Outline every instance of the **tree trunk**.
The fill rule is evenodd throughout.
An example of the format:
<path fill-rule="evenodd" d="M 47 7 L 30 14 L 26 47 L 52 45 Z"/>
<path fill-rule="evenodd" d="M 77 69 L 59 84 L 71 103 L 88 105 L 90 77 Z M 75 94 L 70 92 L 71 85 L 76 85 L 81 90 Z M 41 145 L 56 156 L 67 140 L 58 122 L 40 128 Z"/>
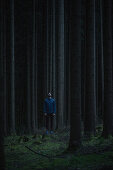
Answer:
<path fill-rule="evenodd" d="M 4 40 L 3 34 L 4 36 L 3 31 L 3 15 L 4 17 L 3 8 L 3 0 L 1 0 L 0 5 L 0 21 L 1 25 L 0 26 L 0 169 L 5 170 L 5 166 L 4 155 L 3 138 L 3 125 L 4 127 L 3 123 L 4 109 L 4 90 L 3 92 L 4 86 L 4 67 L 3 69 L 4 63 L 3 48 L 3 38 Z"/>
<path fill-rule="evenodd" d="M 57 36 L 58 40 L 58 47 L 57 62 L 58 60 L 57 67 L 57 106 L 58 122 L 58 128 L 63 128 L 64 126 L 64 119 L 63 121 L 64 117 L 64 0 L 59 0 L 57 1 L 58 9 L 58 38 Z"/>
<path fill-rule="evenodd" d="M 4 8 L 3 17 L 3 25 L 1 24 L 3 27 L 4 33 L 3 34 L 4 38 L 2 39 L 4 39 L 3 44 L 4 47 L 2 48 L 4 49 L 3 51 L 4 61 L 4 65 L 3 63 L 4 67 L 4 135 L 7 135 L 7 108 L 6 110 L 7 104 L 7 97 L 6 99 L 7 95 L 7 91 L 6 80 L 7 75 L 6 74 L 6 1 L 4 1 L 3 4 L 3 10 Z"/>
<path fill-rule="evenodd" d="M 52 3 L 53 7 L 52 5 L 53 12 L 52 10 L 53 15 L 51 16 L 53 16 L 52 19 L 53 22 L 51 23 L 53 24 L 52 29 L 52 35 L 53 33 L 52 38 L 52 42 L 53 54 L 52 58 L 53 56 L 53 62 L 52 60 L 53 64 L 52 62 L 53 68 L 53 76 L 52 74 L 53 86 L 52 88 L 53 98 L 57 99 L 56 98 L 56 24 L 55 20 L 56 14 L 56 9 L 55 0 L 53 0 L 53 5 Z M 54 130 L 56 127 L 56 116 L 54 119 Z"/>
<path fill-rule="evenodd" d="M 0 169 L 5 170 L 5 161 L 4 148 L 3 143 L 4 145 L 3 134 L 4 136 L 3 131 L 3 115 L 4 113 L 3 104 L 4 106 L 3 101 L 3 94 L 4 96 L 3 92 L 3 88 L 4 84 L 2 83 L 4 83 L 3 78 L 4 74 L 3 76 L 3 66 L 2 68 L 3 64 L 3 58 L 1 57 L 4 57 L 0 55 L 0 83 L 1 81 L 0 86 L 0 102 L 1 100 L 0 105 Z"/>
<path fill-rule="evenodd" d="M 47 52 L 46 56 L 47 56 L 46 60 L 47 64 L 46 68 L 47 70 L 47 80 L 46 78 L 47 82 L 47 91 L 46 96 L 50 91 L 52 94 L 52 87 L 53 83 L 52 78 L 52 56 L 53 58 L 52 53 L 52 2 L 51 0 L 47 0 L 47 19 L 46 17 L 47 21 L 46 19 L 47 22 L 46 41 L 47 42 L 46 47 Z"/>
<path fill-rule="evenodd" d="M 46 70 L 46 49 L 47 51 L 46 46 L 47 48 L 46 43 L 46 25 L 47 27 L 46 19 L 47 15 L 46 17 L 46 6 L 47 4 L 42 2 L 41 0 L 38 1 L 37 11 L 38 13 L 37 18 L 38 22 L 37 33 L 37 40 L 40 40 L 38 41 L 37 42 L 37 73 L 38 84 L 37 93 L 37 104 L 38 120 L 38 126 L 39 128 L 43 126 L 44 124 L 44 119 L 43 108 L 44 96 L 47 89 L 46 76 L 47 75 L 45 70 Z M 49 65 L 47 66 L 48 68 L 49 66 Z"/>
<path fill-rule="evenodd" d="M 36 23 L 36 18 L 35 20 L 36 15 L 35 12 L 36 14 L 35 5 L 35 0 L 33 0 L 33 44 L 32 53 L 33 57 L 32 58 L 32 124 L 33 132 L 35 132 L 35 127 L 36 129 L 35 124 L 35 114 L 36 116 L 35 107 L 36 103 L 35 102 L 35 92 L 36 94 L 35 89 L 35 70 L 36 72 L 35 67 L 35 59 L 36 55 L 35 57 L 36 47 L 36 33 L 35 35 L 36 31 L 36 27 L 35 29 Z"/>
<path fill-rule="evenodd" d="M 70 123 L 70 76 L 69 78 L 70 74 L 69 71 L 70 69 L 69 56 L 70 58 L 69 53 L 69 11 L 70 13 L 69 8 L 69 1 L 67 0 L 65 0 L 64 5 L 64 22 L 65 20 L 64 24 L 65 22 L 64 29 L 64 44 L 65 42 L 64 47 L 65 47 L 64 54 L 65 58 L 64 61 L 64 74 L 65 72 L 64 77 L 64 107 L 65 105 L 64 110 L 64 125 L 67 127 L 69 127 Z"/>
<path fill-rule="evenodd" d="M 77 149 L 81 142 L 81 0 L 73 0 L 69 3 L 71 3 L 70 10 L 70 108 L 70 134 L 69 149 Z"/>
<path fill-rule="evenodd" d="M 102 114 L 103 116 L 104 108 L 104 62 L 103 49 L 103 20 L 102 7 L 102 0 L 100 0 L 100 7 L 101 15 L 100 13 L 101 17 L 101 60 L 102 64 L 101 62 L 102 66 Z"/>
<path fill-rule="evenodd" d="M 29 47 L 30 49 L 30 44 L 29 35 L 26 35 L 28 36 L 27 41 L 27 123 L 28 133 L 32 132 L 31 131 L 31 63 L 30 56 L 30 52 Z M 29 34 L 29 32 L 27 33 Z"/>
<path fill-rule="evenodd" d="M 98 63 L 97 68 L 97 89 L 98 87 L 97 92 L 98 97 L 97 95 L 98 102 L 97 103 L 98 107 L 97 111 L 98 121 L 99 124 L 102 123 L 103 106 L 103 99 L 104 89 L 103 91 L 104 87 L 104 81 L 103 76 L 104 72 L 103 67 L 103 42 L 102 27 L 102 4 L 101 0 L 99 1 L 97 1 L 98 9 L 98 15 L 95 17 L 97 17 L 96 21 L 97 19 L 97 26 L 96 24 L 97 30 L 97 37 L 96 35 L 97 39 L 96 41 L 97 47 L 97 65 Z"/>
<path fill-rule="evenodd" d="M 86 40 L 86 33 L 85 35 L 86 31 L 86 21 L 85 23 L 86 19 L 86 10 L 85 6 L 86 8 L 85 4 L 86 6 L 85 2 L 87 1 L 83 0 L 82 1 L 82 12 L 81 12 L 82 14 L 81 19 L 82 17 L 81 24 L 82 24 L 81 29 L 81 103 L 82 109 L 81 107 L 82 111 L 81 109 L 82 115 L 81 114 L 82 119 L 82 123 L 84 121 L 85 109 L 85 70 L 86 62 L 85 64 L 86 52 L 85 44 Z"/>
<path fill-rule="evenodd" d="M 3 143 L 4 145 L 3 134 L 4 136 L 3 131 L 3 125 L 4 127 L 3 122 L 3 117 L 4 111 L 3 107 L 4 105 L 3 100 L 4 96 L 3 92 L 4 84 L 3 78 L 4 80 L 3 75 L 4 77 L 3 72 L 3 56 L 0 55 L 0 83 L 1 81 L 0 86 L 0 102 L 1 100 L 0 105 L 0 169 L 5 170 L 5 161 L 4 148 Z M 2 40 L 3 42 L 3 39 Z"/>
<path fill-rule="evenodd" d="M 47 0 L 46 4 L 47 3 L 46 19 L 46 28 L 47 26 L 46 33 L 46 59 L 45 57 L 46 65 L 46 73 L 45 86 L 46 84 L 45 92 L 45 96 L 48 94 L 49 90 L 49 5 L 48 0 Z"/>
<path fill-rule="evenodd" d="M 49 66 L 50 70 L 49 75 L 50 73 L 50 81 L 49 79 L 50 83 L 50 89 L 49 90 L 52 94 L 53 92 L 53 22 L 52 18 L 53 14 L 53 10 L 52 6 L 53 2 L 51 0 L 50 3 L 50 7 L 49 5 L 50 13 L 50 23 L 49 27 L 50 33 L 49 38 L 50 36 L 50 43 L 49 41 L 50 45 L 50 62 Z"/>
<path fill-rule="evenodd" d="M 15 61 L 14 46 L 14 0 L 11 0 L 10 4 L 11 6 L 11 132 L 14 133 L 15 133 Z"/>
<path fill-rule="evenodd" d="M 103 124 L 103 136 L 105 137 L 109 137 L 107 136 L 112 135 L 113 121 L 113 110 L 112 89 L 112 0 L 106 1 L 108 0 L 103 0 L 103 47 L 104 65 L 104 107 Z"/>
<path fill-rule="evenodd" d="M 95 85 L 96 87 L 95 80 L 95 73 L 96 75 L 95 66 L 96 61 L 95 54 L 95 0 L 86 0 L 86 73 L 85 96 L 85 115 L 84 126 L 84 130 L 86 135 L 90 136 L 94 134 L 95 134 L 95 125 L 96 107 L 96 92 Z"/>
<path fill-rule="evenodd" d="M 36 129 L 38 128 L 38 115 L 37 102 L 37 93 L 38 85 L 38 81 L 37 74 L 38 76 L 37 72 L 38 62 L 37 55 L 38 51 L 37 47 L 38 43 L 37 30 L 37 22 L 36 23 L 36 52 L 35 63 L 36 61 L 35 67 L 36 65 L 35 73 L 36 71 L 35 78 L 35 85 L 36 89 L 35 94 L 35 104 L 36 102 L 35 107 L 35 113 L 36 113 L 35 117 L 35 121 Z M 37 17 L 37 12 L 36 15 Z M 37 18 L 35 19 L 37 20 Z"/>

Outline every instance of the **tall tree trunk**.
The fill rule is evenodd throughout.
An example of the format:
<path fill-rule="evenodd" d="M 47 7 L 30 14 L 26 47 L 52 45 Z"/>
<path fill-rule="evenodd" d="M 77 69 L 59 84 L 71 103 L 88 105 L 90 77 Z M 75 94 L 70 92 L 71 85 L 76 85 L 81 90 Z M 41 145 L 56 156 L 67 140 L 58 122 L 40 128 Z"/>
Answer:
<path fill-rule="evenodd" d="M 81 109 L 82 115 L 81 114 L 82 119 L 82 123 L 84 121 L 85 107 L 85 65 L 86 67 L 85 60 L 86 50 L 85 46 L 86 36 L 85 31 L 86 33 L 86 21 L 85 23 L 86 19 L 86 11 L 85 4 L 86 0 L 82 0 L 82 7 L 81 12 L 82 10 L 81 14 L 82 13 L 81 19 L 82 17 L 81 22 L 82 26 L 81 27 L 81 103 L 82 109 L 81 107 L 82 111 Z"/>
<path fill-rule="evenodd" d="M 4 135 L 7 135 L 7 113 L 6 106 L 7 108 L 6 102 L 7 104 L 6 97 L 7 93 L 6 80 L 6 1 L 4 1 L 3 4 L 4 13 L 3 14 L 3 24 L 4 30 L 3 28 L 4 31 L 3 36 L 4 34 L 4 38 L 3 45 L 4 46 L 3 49 L 4 49 L 3 53 L 4 59 L 4 65 L 3 63 L 4 67 Z"/>
<path fill-rule="evenodd" d="M 3 75 L 4 77 L 3 72 L 3 56 L 0 55 L 0 83 L 1 81 L 0 86 L 0 102 L 1 100 L 0 105 L 0 169 L 5 170 L 5 160 L 4 151 L 3 142 L 4 144 L 3 135 L 4 135 L 3 132 L 3 125 L 4 127 L 3 122 L 3 117 L 4 111 L 3 107 L 4 105 L 3 100 L 4 96 L 3 92 L 4 84 L 3 78 L 4 80 Z M 3 40 L 2 41 L 3 43 Z"/>
<path fill-rule="evenodd" d="M 85 113 L 84 128 L 85 134 L 89 136 L 93 134 L 95 134 L 95 125 L 96 107 L 96 97 L 95 80 L 95 65 L 96 61 L 95 56 L 95 0 L 86 0 L 86 77 L 85 94 Z"/>
<path fill-rule="evenodd" d="M 3 121 L 4 107 L 3 109 L 4 103 L 3 102 L 4 94 L 3 93 L 4 83 L 3 78 L 4 80 L 3 75 L 4 77 L 3 72 L 3 55 L 1 56 L 0 54 L 0 83 L 1 81 L 0 86 L 0 102 L 1 100 L 0 105 L 0 169 L 5 170 L 5 160 L 4 149 L 4 145 L 3 147 L 4 141 L 3 137 L 4 133 L 3 135 L 3 127 L 4 129 L 3 125 L 4 127 Z M 2 41 L 3 43 L 3 38 Z M 2 49 L 2 46 L 1 47 Z"/>
<path fill-rule="evenodd" d="M 29 51 L 30 45 L 29 33 L 28 31 L 28 35 L 26 36 L 28 36 L 27 41 L 27 125 L 28 131 L 30 134 L 31 130 L 31 66 L 30 53 L 30 49 Z"/>
<path fill-rule="evenodd" d="M 4 67 L 3 69 L 4 63 L 3 48 L 3 38 L 4 40 L 3 33 L 3 15 L 4 17 L 3 8 L 3 0 L 1 0 L 0 5 L 0 24 L 1 22 L 0 29 L 0 169 L 1 169 L 5 170 L 4 155 L 3 140 L 3 125 L 4 127 L 3 123 L 4 107 L 4 99 L 3 101 L 4 95 L 4 90 L 3 92 L 4 86 Z"/>
<path fill-rule="evenodd" d="M 47 21 L 46 19 L 47 23 L 46 42 L 47 42 L 46 46 L 47 54 L 46 53 L 47 57 L 46 59 L 47 65 L 46 64 L 47 73 L 47 80 L 46 78 L 47 82 L 47 89 L 46 87 L 47 92 L 46 95 L 50 92 L 52 92 L 52 2 L 51 0 L 47 0 L 47 19 L 46 17 Z"/>
<path fill-rule="evenodd" d="M 66 0 L 64 2 L 64 22 L 65 20 L 64 24 L 65 22 L 64 29 L 64 44 L 65 42 L 64 47 L 65 47 L 64 54 L 65 58 L 64 61 L 64 87 L 65 90 L 64 91 L 64 107 L 65 105 L 64 110 L 64 122 L 66 127 L 69 127 L 70 123 L 70 89 L 69 85 L 70 87 L 70 82 L 69 77 L 70 79 L 69 75 L 70 77 L 69 69 L 70 71 L 69 51 L 69 11 L 70 13 L 69 8 L 70 10 L 69 6 L 69 2 L 70 1 Z"/>
<path fill-rule="evenodd" d="M 50 8 L 49 6 L 50 10 L 50 23 L 49 27 L 50 33 L 50 62 L 49 66 L 50 70 L 49 75 L 50 73 L 50 81 L 49 79 L 50 83 L 50 90 L 49 90 L 52 94 L 53 92 L 53 22 L 52 18 L 53 14 L 53 9 L 52 4 L 53 6 L 53 1 L 50 1 Z"/>
<path fill-rule="evenodd" d="M 103 47 L 104 65 L 104 107 L 103 124 L 103 136 L 105 137 L 109 137 L 107 136 L 112 135 L 113 123 L 113 110 L 112 89 L 112 0 L 106 1 L 108 0 L 103 0 Z"/>
<path fill-rule="evenodd" d="M 100 8 L 101 22 L 101 60 L 102 64 L 101 62 L 102 68 L 102 115 L 104 111 L 104 62 L 103 49 L 103 20 L 102 7 L 102 0 L 100 0 Z"/>
<path fill-rule="evenodd" d="M 15 133 L 15 58 L 14 54 L 15 56 L 14 51 L 14 0 L 11 0 L 10 4 L 11 6 L 11 132 L 14 133 Z"/>
<path fill-rule="evenodd" d="M 97 79 L 96 77 L 97 81 L 97 106 L 98 104 L 97 109 L 98 123 L 102 123 L 103 106 L 103 96 L 104 90 L 103 92 L 104 85 L 103 76 L 104 72 L 103 67 L 103 42 L 102 27 L 102 4 L 101 0 L 99 2 L 98 0 L 96 1 L 97 3 L 97 16 L 96 14 L 97 20 L 96 18 L 97 23 L 96 27 L 97 29 L 97 33 L 96 38 L 97 36 L 96 42 L 97 52 L 96 56 L 97 55 Z"/>
<path fill-rule="evenodd" d="M 38 12 L 37 18 L 38 22 L 37 33 L 37 40 L 41 40 L 39 41 L 37 41 L 37 72 L 38 85 L 37 92 L 37 104 L 38 120 L 38 126 L 39 128 L 43 126 L 44 124 L 43 107 L 44 96 L 46 92 L 47 89 L 46 76 L 47 75 L 45 69 L 46 71 L 46 49 L 47 51 L 46 41 L 47 37 L 46 36 L 46 25 L 47 27 L 46 19 L 47 15 L 46 17 L 46 10 L 47 10 L 46 6 L 47 4 L 42 2 L 41 0 L 38 0 L 37 12 Z"/>
<path fill-rule="evenodd" d="M 113 56 L 112 58 L 112 92 L 113 94 Z M 112 25 L 112 57 L 113 55 L 113 23 Z M 113 20 L 113 1 L 112 3 L 112 22 Z M 113 127 L 112 129 L 112 137 L 113 135 Z M 113 95 L 112 94 L 112 99 L 113 99 Z M 113 116 L 113 115 L 112 114 L 112 116 Z M 113 121 L 113 118 L 112 119 Z"/>
<path fill-rule="evenodd" d="M 55 6 L 56 8 L 55 4 L 55 0 L 53 0 L 53 16 L 52 14 L 53 18 L 52 16 L 53 24 L 53 32 L 52 30 L 53 34 L 52 39 L 53 44 L 52 42 L 53 46 L 52 44 L 53 52 L 53 64 L 52 62 L 53 66 L 53 95 L 56 99 L 56 35 L 55 37 L 56 33 L 55 35 L 56 31 L 56 30 L 55 15 L 56 17 L 55 12 L 56 14 Z"/>
<path fill-rule="evenodd" d="M 57 62 L 58 60 L 57 69 L 57 106 L 58 122 L 58 128 L 63 128 L 64 124 L 64 119 L 63 121 L 64 117 L 64 0 L 59 0 L 57 1 L 58 5 L 58 47 Z"/>
<path fill-rule="evenodd" d="M 37 93 L 38 85 L 38 81 L 37 74 L 38 76 L 37 72 L 38 68 L 37 70 L 38 64 L 37 54 L 38 52 L 37 47 L 38 43 L 37 30 L 37 22 L 36 23 L 36 55 L 35 59 L 36 65 L 35 63 L 36 68 L 35 73 L 36 71 L 35 78 L 35 85 L 36 89 L 35 94 L 35 104 L 36 102 L 35 107 L 35 115 L 36 113 L 35 117 L 35 121 L 36 129 L 38 128 L 38 116 L 37 112 L 38 114 L 37 103 Z M 37 12 L 36 15 L 37 17 Z M 35 19 L 37 20 L 37 18 Z"/>
<path fill-rule="evenodd" d="M 46 73 L 45 86 L 46 84 L 45 92 L 45 96 L 48 94 L 49 90 L 49 5 L 48 0 L 46 1 L 47 5 L 46 18 L 46 28 L 47 26 L 46 33 L 46 59 L 45 57 L 46 65 Z"/>
<path fill-rule="evenodd" d="M 52 34 L 53 32 L 52 38 L 52 42 L 53 46 L 52 44 L 53 52 L 53 57 L 52 55 L 53 58 L 53 62 L 52 60 L 53 64 L 52 62 L 53 68 L 53 73 L 52 77 L 53 81 L 53 89 L 52 87 L 53 91 L 52 89 L 53 96 L 56 100 L 56 21 L 55 23 L 56 19 L 55 21 L 56 13 L 56 7 L 55 0 L 53 0 L 53 5 L 52 3 L 53 7 L 52 5 L 53 13 L 52 17 L 53 16 L 52 18 L 53 24 L 52 30 L 53 28 Z M 56 127 L 56 116 L 54 119 L 54 130 Z"/>
<path fill-rule="evenodd" d="M 32 51 L 33 49 L 32 54 L 33 54 L 32 61 L 32 124 L 33 132 L 35 132 L 35 114 L 36 116 L 35 107 L 36 103 L 35 102 L 35 92 L 36 94 L 35 89 L 35 59 L 36 55 L 35 57 L 36 47 L 36 27 L 35 29 L 36 23 L 36 18 L 35 20 L 36 15 L 35 12 L 36 14 L 35 6 L 35 2 L 36 4 L 35 0 L 33 0 L 33 47 Z"/>
<path fill-rule="evenodd" d="M 70 108 L 70 134 L 69 149 L 77 149 L 81 142 L 81 0 L 73 0 L 69 2 L 71 3 L 70 10 Z"/>

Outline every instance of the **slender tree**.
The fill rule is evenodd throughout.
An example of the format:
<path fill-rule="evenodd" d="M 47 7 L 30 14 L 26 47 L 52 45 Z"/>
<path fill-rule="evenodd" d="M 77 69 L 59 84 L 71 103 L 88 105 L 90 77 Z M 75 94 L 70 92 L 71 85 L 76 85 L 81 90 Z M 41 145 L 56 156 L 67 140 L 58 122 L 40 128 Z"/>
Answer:
<path fill-rule="evenodd" d="M 14 54 L 15 56 L 14 51 L 14 0 L 11 0 L 10 4 L 11 6 L 11 132 L 15 133 L 15 58 Z"/>
<path fill-rule="evenodd" d="M 6 110 L 7 106 L 7 90 L 6 81 L 7 77 L 6 70 L 6 1 L 3 1 L 3 11 L 4 9 L 3 16 L 3 24 L 1 24 L 3 27 L 3 31 L 4 29 L 3 33 L 4 39 L 3 37 L 4 42 L 3 40 L 3 47 L 4 45 L 3 50 L 4 62 L 3 66 L 4 64 L 4 135 L 7 135 L 7 108 Z"/>
<path fill-rule="evenodd" d="M 46 64 L 45 68 L 46 66 L 46 75 L 45 82 L 46 86 L 45 91 L 45 97 L 49 91 L 49 6 L 48 8 L 49 5 L 48 0 L 46 1 L 47 5 L 46 16 L 46 29 L 47 27 L 46 32 L 46 59 L 45 57 Z"/>
<path fill-rule="evenodd" d="M 81 141 L 81 0 L 74 0 L 70 1 L 70 134 L 69 149 L 77 148 L 80 145 Z"/>
<path fill-rule="evenodd" d="M 86 34 L 85 35 L 86 31 L 86 21 L 85 23 L 86 19 L 86 3 L 85 5 L 86 0 L 82 0 L 82 12 L 81 12 L 82 14 L 81 19 L 82 17 L 81 24 L 81 103 L 82 109 L 81 107 L 82 111 L 82 116 L 81 114 L 82 120 L 84 120 L 85 108 L 85 65 L 86 67 L 85 61 L 86 47 L 85 49 Z"/>
<path fill-rule="evenodd" d="M 49 5 L 50 13 L 50 23 L 49 27 L 50 33 L 49 38 L 50 36 L 50 55 L 49 53 L 50 57 L 50 61 L 49 65 L 50 71 L 49 69 L 50 73 L 49 71 L 50 78 L 49 82 L 50 80 L 50 90 L 48 91 L 52 92 L 53 90 L 53 18 L 52 20 L 53 12 L 53 8 L 52 4 L 53 6 L 53 1 L 50 0 L 49 3 L 50 1 L 50 7 Z"/>
<path fill-rule="evenodd" d="M 4 86 L 4 68 L 3 70 L 4 63 L 3 48 L 3 38 L 4 40 L 3 33 L 3 15 L 4 17 L 3 12 L 3 1 L 1 1 L 0 4 L 0 24 L 1 22 L 0 29 L 0 83 L 1 81 L 0 86 L 0 101 L 1 99 L 0 106 L 0 169 L 6 170 L 5 169 L 4 159 L 4 155 L 3 140 L 3 123 L 4 107 L 4 99 L 3 101 L 4 95 L 4 90 L 3 92 Z"/>
<path fill-rule="evenodd" d="M 3 66 L 2 68 L 3 64 L 3 56 L 0 55 L 0 67 L 1 65 L 0 70 L 0 83 L 1 81 L 0 86 L 0 101 L 1 99 L 0 106 L 0 169 L 5 170 L 5 160 L 4 151 L 3 142 L 4 144 L 3 135 L 4 135 L 3 132 L 3 114 L 4 112 L 3 109 L 4 111 L 3 106 L 4 106 L 3 101 L 3 94 L 4 96 L 3 91 L 3 85 L 4 87 L 3 82 L 4 82 L 3 79 Z"/>
<path fill-rule="evenodd" d="M 103 124 L 103 136 L 105 137 L 109 137 L 107 136 L 112 135 L 113 123 L 113 110 L 112 89 L 112 0 L 106 1 L 108 0 L 103 0 L 103 47 L 104 65 L 104 107 Z"/>
<path fill-rule="evenodd" d="M 97 8 L 96 11 L 96 61 L 97 59 L 96 66 L 96 82 L 97 82 L 96 86 L 97 96 L 96 98 L 97 114 L 98 121 L 96 122 L 100 123 L 102 122 L 103 106 L 103 101 L 104 87 L 103 74 L 104 76 L 103 63 L 103 43 L 102 26 L 102 2 L 101 0 L 99 1 L 97 0 L 96 3 L 97 4 L 96 7 Z"/>
<path fill-rule="evenodd" d="M 53 68 L 53 76 L 52 74 L 53 85 L 52 90 L 53 96 L 56 100 L 56 21 L 55 23 L 56 19 L 55 21 L 56 13 L 56 6 L 55 2 L 57 1 L 53 0 L 52 7 L 52 11 L 53 15 L 52 16 L 52 22 L 53 20 L 52 24 L 53 22 L 52 31 L 52 35 L 53 33 L 52 38 L 52 45 L 53 51 L 52 49 L 53 57 L 53 61 L 52 59 L 53 64 L 52 62 Z M 54 122 L 54 128 L 56 128 L 56 117 L 55 115 Z"/>
<path fill-rule="evenodd" d="M 95 56 L 95 0 L 86 0 L 86 73 L 85 90 L 85 111 L 84 128 L 85 134 L 89 136 L 94 134 L 95 132 L 95 125 L 96 107 L 96 97 L 95 80 L 95 65 L 96 61 Z"/>
<path fill-rule="evenodd" d="M 37 26 L 37 57 L 37 78 L 38 82 L 37 95 L 37 104 L 38 120 L 38 126 L 39 128 L 43 126 L 44 124 L 44 119 L 43 108 L 44 96 L 46 89 L 47 91 L 46 75 L 47 75 L 45 70 L 46 70 L 46 62 L 47 60 L 45 59 L 46 53 L 46 37 L 47 39 L 46 34 L 47 36 L 46 31 L 47 31 L 46 28 L 47 25 L 46 20 L 46 6 L 47 4 L 40 0 L 38 1 L 37 10 L 38 14 L 37 15 L 37 21 L 38 19 Z M 49 66 L 49 65 L 47 66 L 48 68 Z M 47 96 L 47 93 L 46 94 Z"/>
<path fill-rule="evenodd" d="M 38 37 L 37 37 L 37 26 L 38 26 L 37 22 L 36 22 L 36 57 L 35 57 L 35 62 L 36 64 L 35 64 L 35 67 L 36 67 L 36 74 L 35 74 L 35 88 L 36 88 L 36 91 L 35 91 L 35 102 L 36 104 L 35 104 L 35 125 L 36 125 L 36 130 L 38 128 L 38 114 L 37 113 L 38 113 L 38 110 L 37 110 L 37 89 L 38 89 L 37 67 L 38 67 L 38 63 L 37 62 L 38 62 L 38 59 L 37 59 L 37 53 L 38 53 L 37 45 L 38 43 L 37 42 L 38 42 Z M 36 20 L 37 20 L 37 12 L 36 12 Z M 36 8 L 36 11 L 37 11 L 37 8 Z M 37 6 L 36 6 L 37 7 Z"/>
<path fill-rule="evenodd" d="M 63 121 L 64 117 L 64 0 L 59 0 L 57 1 L 58 13 L 58 31 L 57 29 L 58 33 L 57 42 L 58 43 L 57 47 L 58 47 L 57 60 L 58 64 L 57 62 L 57 106 L 58 122 L 58 128 L 63 128 L 64 124 L 64 119 Z"/>
<path fill-rule="evenodd" d="M 102 80 L 101 78 L 102 82 L 102 107 L 101 105 L 102 109 L 102 113 L 103 115 L 104 105 L 104 65 L 103 52 L 103 20 L 102 7 L 102 0 L 100 0 L 100 14 L 101 20 L 100 18 L 101 24 L 101 44 L 100 42 L 101 46 L 101 65 L 102 69 L 101 67 L 102 71 Z"/>
<path fill-rule="evenodd" d="M 0 56 L 0 67 L 1 65 L 0 70 L 0 83 L 1 81 L 0 86 L 0 101 L 1 99 L 0 106 L 0 169 L 5 170 L 5 160 L 4 149 L 3 142 L 4 144 L 3 134 L 4 136 L 3 129 L 3 125 L 4 127 L 3 122 L 3 114 L 4 113 L 3 109 L 4 111 L 3 106 L 4 106 L 3 99 L 3 94 L 4 96 L 3 91 L 3 85 L 4 87 L 3 82 L 4 82 L 3 79 L 3 69 L 2 64 L 3 66 L 3 60 L 1 59 L 3 59 L 1 55 Z"/>
<path fill-rule="evenodd" d="M 64 24 L 65 22 L 64 27 L 64 53 L 65 58 L 64 61 L 64 124 L 67 128 L 67 125 L 69 128 L 70 120 L 70 86 L 69 88 L 70 84 L 70 80 L 69 79 L 71 78 L 69 77 L 70 75 L 69 69 L 70 70 L 69 56 L 70 58 L 69 53 L 69 14 L 70 10 L 69 6 L 69 2 L 70 1 L 66 0 L 64 2 Z"/>
<path fill-rule="evenodd" d="M 35 77 L 36 79 L 35 74 L 36 73 L 35 70 L 36 72 L 35 67 L 35 60 L 36 54 L 35 56 L 36 52 L 36 12 L 35 7 L 36 9 L 36 4 L 35 0 L 33 0 L 33 42 L 32 55 L 33 53 L 32 62 L 32 124 L 33 132 L 35 132 L 35 127 L 36 129 L 35 124 L 35 114 L 36 114 L 35 110 L 36 112 L 35 108 L 36 110 L 35 105 L 36 105 L 35 101 L 36 103 L 35 98 L 35 89 L 36 91 L 35 86 L 35 79 L 36 81 Z"/>
<path fill-rule="evenodd" d="M 46 31 L 46 57 L 45 59 L 46 63 L 46 67 L 45 65 L 46 69 L 46 86 L 45 90 L 46 88 L 45 92 L 46 94 L 44 95 L 47 95 L 48 92 L 52 92 L 53 82 L 52 77 L 53 73 L 52 75 L 52 70 L 53 66 L 52 61 L 53 56 L 52 55 L 53 50 L 52 47 L 52 34 L 53 36 L 52 31 L 52 4 L 53 4 L 51 0 L 47 0 L 46 3 L 46 27 L 47 28 Z"/>
<path fill-rule="evenodd" d="M 55 35 L 56 31 L 56 27 L 55 18 L 56 14 L 55 16 L 56 11 L 55 6 L 56 8 L 55 4 L 55 0 L 53 0 L 53 5 L 52 3 L 53 7 L 53 16 L 52 14 L 53 25 L 52 30 L 53 28 L 52 34 L 53 32 L 52 40 L 53 44 L 52 42 L 53 52 L 53 64 L 52 62 L 53 66 L 53 79 L 52 77 L 53 81 L 53 91 L 52 89 L 53 93 L 54 98 L 56 95 L 56 63 L 55 65 L 56 61 L 56 47 L 55 49 L 56 43 L 56 35 L 55 37 L 56 33 Z"/>
<path fill-rule="evenodd" d="M 31 62 L 30 57 L 30 49 L 29 51 L 30 47 L 30 42 L 29 33 L 28 31 L 27 40 L 27 126 L 29 134 L 31 131 L 31 63 L 30 60 Z"/>

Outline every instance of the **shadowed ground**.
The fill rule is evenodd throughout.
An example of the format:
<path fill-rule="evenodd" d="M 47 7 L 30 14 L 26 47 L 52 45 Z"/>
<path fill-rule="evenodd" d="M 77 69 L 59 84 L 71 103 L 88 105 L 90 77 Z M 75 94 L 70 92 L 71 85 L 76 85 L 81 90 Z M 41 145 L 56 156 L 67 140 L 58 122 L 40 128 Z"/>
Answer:
<path fill-rule="evenodd" d="M 113 169 L 113 140 L 112 136 L 105 140 L 98 135 L 96 137 L 92 137 L 90 140 L 86 139 L 83 139 L 83 141 L 82 145 L 77 151 L 69 152 L 66 150 L 68 146 L 69 136 L 69 130 L 67 129 L 63 129 L 65 130 L 60 131 L 62 130 L 57 131 L 52 135 L 45 135 L 43 130 L 38 132 L 36 135 L 28 136 L 19 136 L 13 135 L 5 138 L 5 143 L 6 165 L 6 170 L 28 170 L 32 169 L 33 170 L 39 170 L 43 169 L 48 170 L 61 170 L 65 169 L 68 170 L 96 170 Z"/>

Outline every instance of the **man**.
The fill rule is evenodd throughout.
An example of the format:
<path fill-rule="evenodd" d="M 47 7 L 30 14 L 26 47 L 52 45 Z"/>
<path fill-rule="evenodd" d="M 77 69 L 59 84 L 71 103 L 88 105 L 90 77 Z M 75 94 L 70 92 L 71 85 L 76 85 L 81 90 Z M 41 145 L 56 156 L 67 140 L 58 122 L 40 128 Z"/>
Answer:
<path fill-rule="evenodd" d="M 44 101 L 44 113 L 46 120 L 46 134 L 48 134 L 49 132 L 49 121 L 50 123 L 50 132 L 52 135 L 53 133 L 53 119 L 56 113 L 56 106 L 55 99 L 53 99 L 51 93 L 48 93 L 48 99 L 47 97 Z"/>

